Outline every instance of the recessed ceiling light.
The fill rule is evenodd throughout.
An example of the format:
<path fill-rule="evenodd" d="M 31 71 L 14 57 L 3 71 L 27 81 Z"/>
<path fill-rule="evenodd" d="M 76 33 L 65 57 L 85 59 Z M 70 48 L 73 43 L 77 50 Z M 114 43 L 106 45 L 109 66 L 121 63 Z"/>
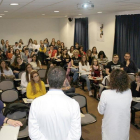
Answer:
<path fill-rule="evenodd" d="M 3 12 L 7 12 L 9 11 L 5 11 Z"/>
<path fill-rule="evenodd" d="M 10 5 L 14 6 L 19 5 L 18 3 L 11 3 Z"/>
<path fill-rule="evenodd" d="M 2 17 L 1 15 L 0 18 Z"/>
<path fill-rule="evenodd" d="M 41 14 L 44 16 L 46 14 Z"/>
<path fill-rule="evenodd" d="M 0 14 L 1 15 L 6 15 L 4 14 Z"/>
<path fill-rule="evenodd" d="M 88 5 L 86 4 L 84 4 L 84 8 L 87 8 Z"/>
<path fill-rule="evenodd" d="M 83 14 L 79 14 L 77 15 L 81 15 Z"/>
<path fill-rule="evenodd" d="M 57 13 L 58 12 L 60 11 L 53 11 Z"/>
<path fill-rule="evenodd" d="M 96 12 L 99 13 L 103 13 L 101 12 Z"/>

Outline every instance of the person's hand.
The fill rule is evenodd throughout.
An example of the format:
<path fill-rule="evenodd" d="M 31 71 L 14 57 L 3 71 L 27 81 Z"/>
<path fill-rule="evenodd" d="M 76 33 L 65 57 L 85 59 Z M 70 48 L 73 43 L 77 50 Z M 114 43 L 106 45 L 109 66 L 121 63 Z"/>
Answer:
<path fill-rule="evenodd" d="M 18 126 L 23 126 L 23 124 L 19 121 L 14 120 L 10 119 L 7 121 L 7 125 L 8 124 L 15 127 Z"/>
<path fill-rule="evenodd" d="M 2 76 L 6 78 L 6 76 L 3 72 L 2 75 Z"/>
<path fill-rule="evenodd" d="M 84 69 L 82 70 L 86 71 L 88 70 Z"/>
<path fill-rule="evenodd" d="M 130 62 L 128 59 L 126 62 L 126 66 L 127 66 L 131 63 Z"/>

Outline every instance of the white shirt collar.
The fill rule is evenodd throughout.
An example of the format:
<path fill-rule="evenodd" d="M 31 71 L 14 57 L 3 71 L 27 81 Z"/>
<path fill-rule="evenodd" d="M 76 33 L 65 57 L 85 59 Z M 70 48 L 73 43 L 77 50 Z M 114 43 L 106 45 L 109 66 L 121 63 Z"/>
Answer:
<path fill-rule="evenodd" d="M 59 95 L 57 94 L 65 95 L 63 91 L 60 89 L 49 89 L 49 90 L 46 95 L 50 94 L 54 94 Z"/>

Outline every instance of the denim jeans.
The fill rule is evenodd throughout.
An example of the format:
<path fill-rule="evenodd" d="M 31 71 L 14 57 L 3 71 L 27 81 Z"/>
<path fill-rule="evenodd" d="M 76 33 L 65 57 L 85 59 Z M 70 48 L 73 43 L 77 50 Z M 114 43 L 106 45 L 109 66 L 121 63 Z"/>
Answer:
<path fill-rule="evenodd" d="M 78 69 L 74 68 L 71 68 L 71 72 L 74 73 L 73 78 L 73 82 L 76 82 L 77 79 L 79 75 L 80 74 L 76 72 L 78 72 Z"/>
<path fill-rule="evenodd" d="M 81 78 L 86 80 L 86 82 L 88 90 L 89 92 L 91 90 L 90 85 L 90 81 L 87 75 L 81 75 Z"/>

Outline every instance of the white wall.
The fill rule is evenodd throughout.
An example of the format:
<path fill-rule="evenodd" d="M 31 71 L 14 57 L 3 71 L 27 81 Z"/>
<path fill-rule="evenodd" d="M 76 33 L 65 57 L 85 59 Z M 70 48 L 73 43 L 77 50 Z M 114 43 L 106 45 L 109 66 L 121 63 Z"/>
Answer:
<path fill-rule="evenodd" d="M 114 42 L 115 24 L 115 14 L 99 14 L 97 15 L 93 15 L 88 17 L 89 21 L 88 20 L 89 24 L 89 49 L 92 49 L 93 46 L 96 46 L 98 51 L 103 50 L 107 56 L 110 61 L 112 59 L 113 49 Z M 69 48 L 72 44 L 73 46 L 74 38 L 74 25 L 75 21 L 69 22 L 67 18 L 62 18 L 64 19 L 60 19 L 60 40 L 63 41 L 65 40 L 66 44 L 68 47 Z M 97 23 L 104 24 L 104 42 L 101 42 L 97 41 Z"/>
<path fill-rule="evenodd" d="M 0 19 L 0 40 L 2 39 L 7 40 L 7 38 L 12 46 L 17 40 L 18 42 L 20 38 L 23 39 L 24 44 L 27 44 L 29 38 L 32 38 L 33 40 L 37 40 L 39 44 L 40 39 L 41 40 L 45 40 L 43 39 L 48 38 L 50 42 L 53 37 L 57 40 L 59 39 L 59 19 Z"/>

